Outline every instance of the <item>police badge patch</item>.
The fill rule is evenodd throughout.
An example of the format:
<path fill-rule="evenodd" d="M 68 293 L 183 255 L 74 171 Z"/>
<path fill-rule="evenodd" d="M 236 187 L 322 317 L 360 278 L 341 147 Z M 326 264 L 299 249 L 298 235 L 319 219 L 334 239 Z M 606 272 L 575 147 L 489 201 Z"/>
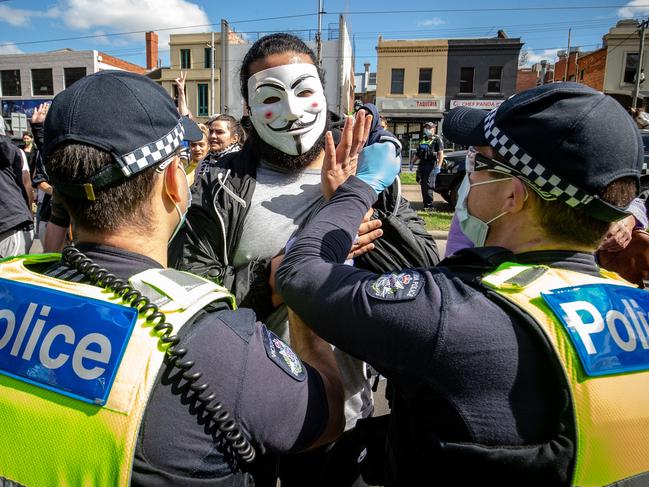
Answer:
<path fill-rule="evenodd" d="M 270 330 L 266 329 L 264 337 L 264 344 L 268 357 L 290 376 L 296 380 L 302 382 L 306 377 L 306 371 L 301 361 L 292 349 Z"/>
<path fill-rule="evenodd" d="M 367 294 L 372 297 L 377 299 L 389 301 L 400 301 L 411 300 L 417 297 L 425 283 L 420 273 L 414 270 L 405 270 L 400 272 L 385 273 L 375 279 L 368 282 L 365 287 Z"/>

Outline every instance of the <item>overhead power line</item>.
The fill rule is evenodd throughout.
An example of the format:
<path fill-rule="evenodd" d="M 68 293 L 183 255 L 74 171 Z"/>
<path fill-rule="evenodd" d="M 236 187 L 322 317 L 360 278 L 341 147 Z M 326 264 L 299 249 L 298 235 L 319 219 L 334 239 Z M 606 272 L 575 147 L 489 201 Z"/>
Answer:
<path fill-rule="evenodd" d="M 623 8 L 644 8 L 649 7 L 649 4 L 635 5 L 623 4 L 625 5 L 608 5 L 600 6 L 596 5 L 582 6 L 561 6 L 553 7 L 549 6 L 531 7 L 506 7 L 484 8 L 443 9 L 435 8 L 436 9 L 415 10 L 365 11 L 331 12 L 325 12 L 328 14 L 341 14 L 350 15 L 399 14 L 422 13 L 460 13 L 483 12 L 525 11 L 539 11 L 562 10 L 587 10 L 600 9 Z"/>
<path fill-rule="evenodd" d="M 482 8 L 442 9 L 398 10 L 373 11 L 325 12 L 324 15 L 384 15 L 426 13 L 473 13 L 496 12 L 552 11 L 583 10 L 626 8 L 649 8 L 649 3 L 630 6 L 626 5 L 594 5 L 568 6 L 512 7 Z M 79 36 L 18 42 L 7 41 L 0 43 L 0 45 L 29 45 L 34 44 L 66 41 L 118 36 L 139 34 L 151 31 L 165 31 L 204 27 L 214 27 L 220 23 L 208 23 L 206 24 L 189 25 L 170 27 L 145 29 L 141 30 Z M 318 13 L 303 13 L 303 14 L 247 19 L 229 21 L 230 25 L 256 22 L 297 18 L 314 17 Z"/>

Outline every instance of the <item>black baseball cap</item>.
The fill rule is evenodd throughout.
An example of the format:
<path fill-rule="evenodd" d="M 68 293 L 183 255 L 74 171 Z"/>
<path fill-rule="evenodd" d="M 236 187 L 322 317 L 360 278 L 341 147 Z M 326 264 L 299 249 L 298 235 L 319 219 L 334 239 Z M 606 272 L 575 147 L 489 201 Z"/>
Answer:
<path fill-rule="evenodd" d="M 111 153 L 116 162 L 83 181 L 52 181 L 57 191 L 74 198 L 94 199 L 94 192 L 115 184 L 169 158 L 181 146 L 183 140 L 196 141 L 201 140 L 203 135 L 195 122 L 188 118 L 180 116 L 172 99 L 162 87 L 145 76 L 125 71 L 106 70 L 82 78 L 54 98 L 44 124 L 44 139 L 43 154 L 45 161 L 54 148 L 65 142 L 74 142 L 91 145 Z"/>
<path fill-rule="evenodd" d="M 490 112 L 466 107 L 455 108 L 446 115 L 443 122 L 443 133 L 449 140 L 463 145 L 490 146 L 506 161 L 498 169 L 510 173 L 523 180 L 544 199 L 562 201 L 602 221 L 615 221 L 629 215 L 627 209 L 614 206 L 600 199 L 597 195 L 612 182 L 624 177 L 634 177 L 639 188 L 644 151 L 642 139 L 635 123 L 620 104 L 611 97 L 579 83 L 566 82 L 548 84 L 514 95 Z"/>

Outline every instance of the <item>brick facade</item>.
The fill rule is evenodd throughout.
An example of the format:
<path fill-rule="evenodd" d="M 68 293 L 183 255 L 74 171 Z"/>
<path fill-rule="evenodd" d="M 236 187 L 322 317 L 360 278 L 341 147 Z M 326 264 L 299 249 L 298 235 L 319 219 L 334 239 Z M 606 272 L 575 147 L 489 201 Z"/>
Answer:
<path fill-rule="evenodd" d="M 151 31 L 145 33 L 146 55 L 146 64 L 147 70 L 151 70 L 158 67 L 158 36 L 156 32 Z"/>
<path fill-rule="evenodd" d="M 144 74 L 148 71 L 146 69 L 140 66 L 123 60 L 109 55 L 100 51 L 99 54 L 101 57 L 101 62 L 116 68 L 140 74 Z"/>
<path fill-rule="evenodd" d="M 599 91 L 604 91 L 605 69 L 606 67 L 607 51 L 606 47 L 582 56 L 578 60 L 578 81 Z"/>
<path fill-rule="evenodd" d="M 577 72 L 577 58 L 580 53 L 577 51 L 573 51 L 567 56 L 561 56 L 554 66 L 554 81 L 578 81 Z M 566 63 L 568 63 L 568 68 L 566 73 Z"/>
<path fill-rule="evenodd" d="M 536 87 L 538 82 L 538 77 L 537 72 L 530 68 L 524 68 L 518 69 L 517 76 L 516 87 L 515 92 L 518 93 Z"/>

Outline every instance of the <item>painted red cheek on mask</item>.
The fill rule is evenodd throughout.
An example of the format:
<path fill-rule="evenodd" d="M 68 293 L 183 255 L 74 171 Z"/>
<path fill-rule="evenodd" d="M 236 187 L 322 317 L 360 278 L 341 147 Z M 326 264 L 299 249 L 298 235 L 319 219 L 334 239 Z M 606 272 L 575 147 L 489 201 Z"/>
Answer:
<path fill-rule="evenodd" d="M 272 112 L 266 112 L 265 115 L 266 118 L 268 119 L 272 117 Z"/>
<path fill-rule="evenodd" d="M 310 105 L 314 108 L 318 107 L 318 103 L 316 102 L 315 102 Z"/>

